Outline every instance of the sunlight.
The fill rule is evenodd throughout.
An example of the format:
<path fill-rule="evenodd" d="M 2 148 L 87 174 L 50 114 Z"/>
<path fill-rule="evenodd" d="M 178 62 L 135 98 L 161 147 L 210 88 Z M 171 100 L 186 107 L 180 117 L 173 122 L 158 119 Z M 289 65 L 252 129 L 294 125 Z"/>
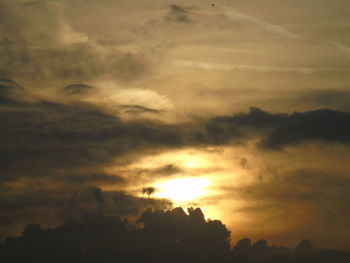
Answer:
<path fill-rule="evenodd" d="M 179 178 L 161 182 L 155 185 L 156 190 L 155 197 L 162 198 L 166 198 L 171 200 L 177 204 L 194 201 L 206 195 L 208 191 L 207 188 L 210 184 L 210 179 L 201 177 L 189 177 L 185 178 Z"/>
<path fill-rule="evenodd" d="M 183 162 L 183 166 L 187 168 L 199 168 L 204 167 L 208 164 L 206 164 L 206 160 L 201 156 L 187 154 L 186 156 L 185 153 L 183 157 L 182 155 Z"/>

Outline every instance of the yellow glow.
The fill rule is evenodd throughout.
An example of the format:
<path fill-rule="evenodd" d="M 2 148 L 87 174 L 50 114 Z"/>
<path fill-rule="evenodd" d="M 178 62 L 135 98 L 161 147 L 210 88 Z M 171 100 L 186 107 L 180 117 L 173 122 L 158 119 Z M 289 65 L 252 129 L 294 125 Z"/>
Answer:
<path fill-rule="evenodd" d="M 179 204 L 185 202 L 190 202 L 200 198 L 206 195 L 208 191 L 207 188 L 210 184 L 209 178 L 197 177 L 189 177 L 185 178 L 180 178 L 162 182 L 155 185 L 156 188 L 155 197 L 162 198 L 166 198 L 172 200 L 175 204 Z"/>
<path fill-rule="evenodd" d="M 201 156 L 189 155 L 184 155 L 182 158 L 184 159 L 183 164 L 186 168 L 196 168 L 205 167 L 206 165 L 206 161 Z"/>

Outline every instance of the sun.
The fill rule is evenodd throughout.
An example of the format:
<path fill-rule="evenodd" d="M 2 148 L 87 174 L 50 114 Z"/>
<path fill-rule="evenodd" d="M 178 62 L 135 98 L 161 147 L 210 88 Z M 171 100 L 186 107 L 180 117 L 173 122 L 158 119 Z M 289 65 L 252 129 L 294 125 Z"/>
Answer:
<path fill-rule="evenodd" d="M 210 179 L 203 177 L 188 177 L 184 178 L 179 178 L 166 181 L 163 181 L 159 183 L 155 184 L 156 191 L 155 193 L 155 197 L 160 198 L 166 198 L 172 200 L 176 205 L 182 204 L 188 202 L 192 202 L 204 196 L 208 193 L 208 187 L 210 184 Z"/>

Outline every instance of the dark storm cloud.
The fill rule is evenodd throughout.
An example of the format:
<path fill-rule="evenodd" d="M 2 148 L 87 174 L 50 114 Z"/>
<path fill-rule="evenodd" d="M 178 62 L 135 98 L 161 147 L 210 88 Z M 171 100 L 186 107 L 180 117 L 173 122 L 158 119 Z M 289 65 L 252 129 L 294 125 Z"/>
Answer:
<path fill-rule="evenodd" d="M 302 112 L 297 112 L 290 114 L 277 114 L 266 112 L 258 108 L 251 108 L 248 113 L 242 113 L 231 116 L 214 118 L 209 121 L 207 128 L 209 136 L 217 143 L 226 143 L 231 140 L 243 138 L 247 136 L 262 136 L 263 138 L 260 142 L 260 146 L 265 149 L 282 149 L 286 146 L 291 146 L 306 142 L 316 142 L 321 141 L 337 143 L 350 143 L 350 113 L 328 109 L 324 109 Z"/>

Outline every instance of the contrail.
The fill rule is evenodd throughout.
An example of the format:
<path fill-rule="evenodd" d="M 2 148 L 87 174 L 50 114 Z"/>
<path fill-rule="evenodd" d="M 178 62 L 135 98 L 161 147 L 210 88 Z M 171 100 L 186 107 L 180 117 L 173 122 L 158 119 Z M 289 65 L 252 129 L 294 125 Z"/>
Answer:
<path fill-rule="evenodd" d="M 294 72 L 306 74 L 310 74 L 314 72 L 340 71 L 344 71 L 345 72 L 350 71 L 350 68 L 325 67 L 320 67 L 316 68 L 310 67 L 279 67 L 264 65 L 250 65 L 240 64 L 218 63 L 212 63 L 195 61 L 185 60 L 174 60 L 170 63 L 174 66 L 180 67 L 197 69 L 216 70 L 245 70 L 265 72 L 269 72 L 273 71 L 280 72 Z"/>

